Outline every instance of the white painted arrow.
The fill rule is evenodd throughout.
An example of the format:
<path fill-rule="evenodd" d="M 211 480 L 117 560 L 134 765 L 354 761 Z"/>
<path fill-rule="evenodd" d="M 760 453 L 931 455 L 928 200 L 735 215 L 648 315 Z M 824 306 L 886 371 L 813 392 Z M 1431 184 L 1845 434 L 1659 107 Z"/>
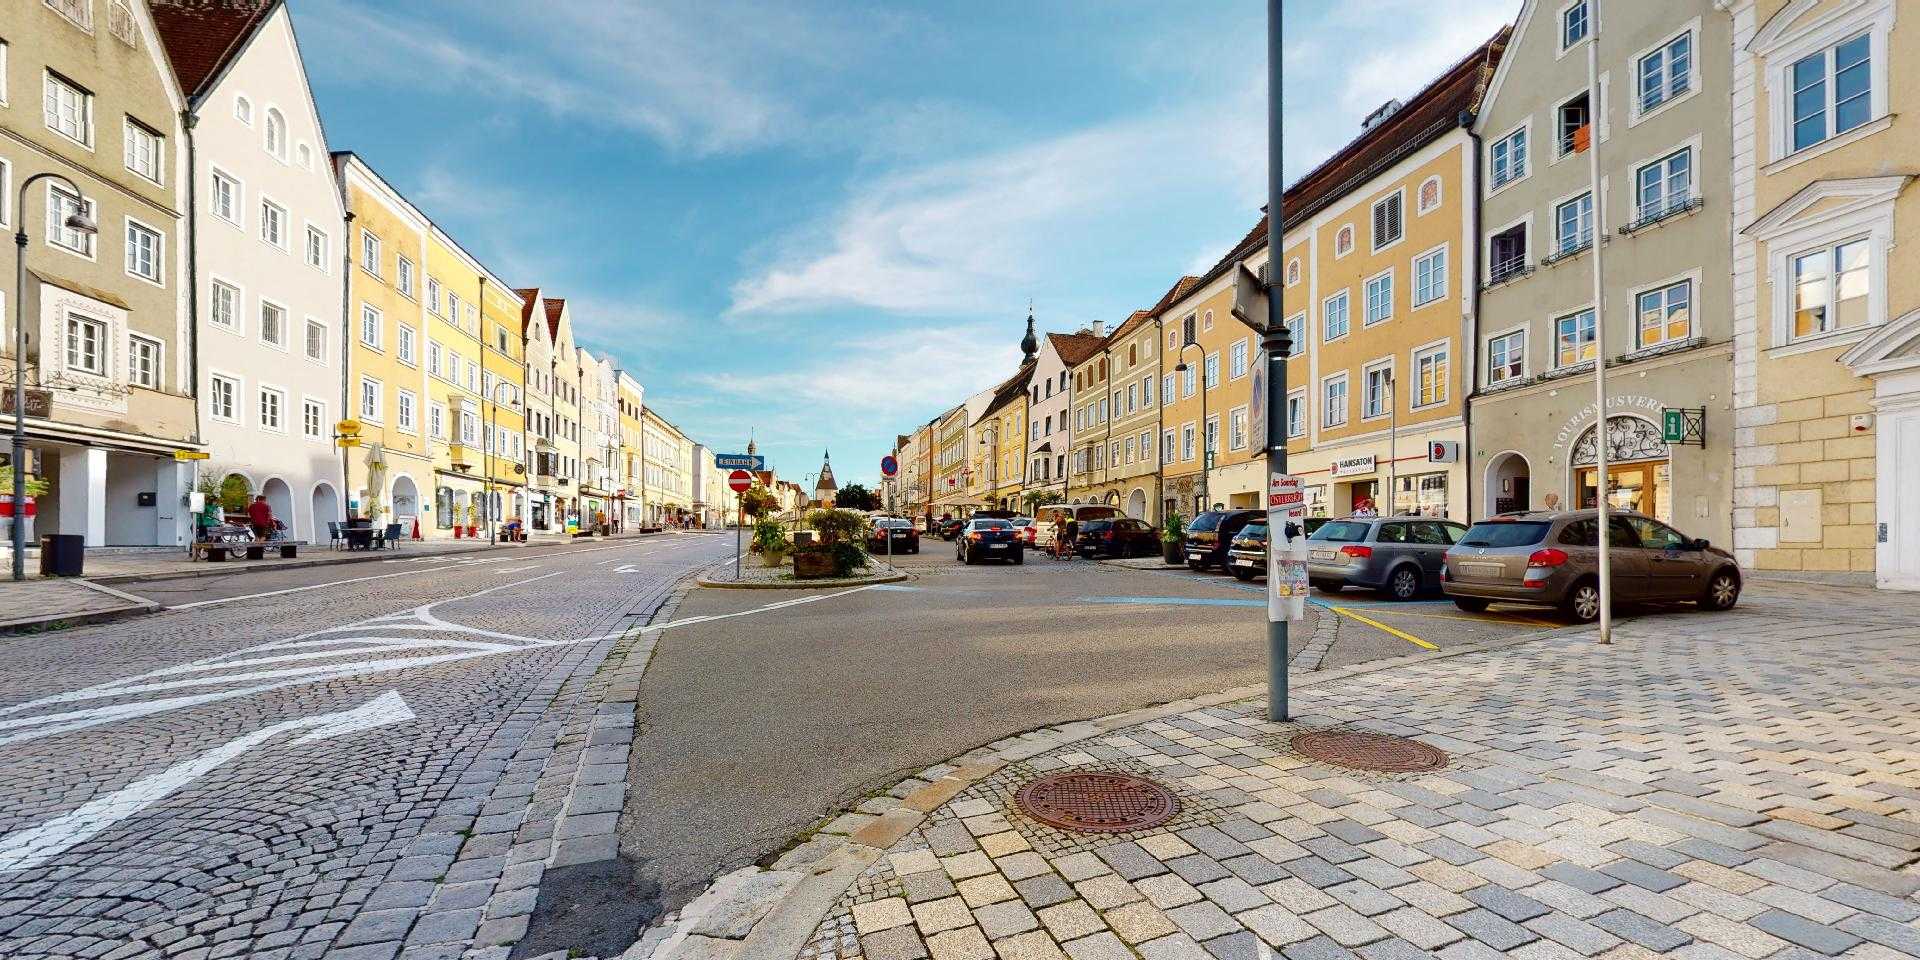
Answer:
<path fill-rule="evenodd" d="M 389 691 L 361 706 L 343 711 L 283 721 L 247 734 L 92 801 L 41 825 L 0 837 L 0 873 L 37 867 L 117 823 L 152 806 L 194 780 L 281 734 L 297 731 L 307 731 L 291 743 L 297 746 L 411 720 L 415 716 L 397 691 Z"/>

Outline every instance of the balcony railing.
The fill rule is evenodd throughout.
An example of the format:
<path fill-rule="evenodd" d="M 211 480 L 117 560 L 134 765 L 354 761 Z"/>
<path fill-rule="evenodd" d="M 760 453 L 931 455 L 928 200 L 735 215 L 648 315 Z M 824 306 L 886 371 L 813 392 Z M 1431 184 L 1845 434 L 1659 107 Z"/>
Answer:
<path fill-rule="evenodd" d="M 1524 256 L 1518 256 L 1495 262 L 1489 273 L 1489 284 L 1497 284 L 1522 277 L 1531 272 L 1532 268 Z"/>
<path fill-rule="evenodd" d="M 1628 235 L 1701 208 L 1705 202 L 1702 197 L 1689 193 L 1672 195 L 1641 202 L 1636 210 L 1637 220 L 1619 229 L 1621 235 Z"/>
<path fill-rule="evenodd" d="M 1575 236 L 1564 237 L 1558 242 L 1554 253 L 1542 259 L 1541 266 L 1549 266 L 1570 259 L 1586 251 L 1593 246 L 1594 238 L 1591 228 L 1581 231 Z"/>

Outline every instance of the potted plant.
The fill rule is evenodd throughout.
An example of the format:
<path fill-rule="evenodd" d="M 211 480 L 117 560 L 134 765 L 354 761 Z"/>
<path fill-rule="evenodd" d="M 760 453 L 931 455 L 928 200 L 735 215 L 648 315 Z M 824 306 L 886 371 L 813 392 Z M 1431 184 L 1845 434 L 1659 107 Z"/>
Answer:
<path fill-rule="evenodd" d="M 796 578 L 833 576 L 844 577 L 867 565 L 868 561 L 864 545 L 870 521 L 863 513 L 845 509 L 821 509 L 808 513 L 805 524 L 820 534 L 818 543 L 797 549 L 794 554 Z"/>
<path fill-rule="evenodd" d="M 787 537 L 784 529 L 778 521 L 764 517 L 754 524 L 753 550 L 759 553 L 767 567 L 780 567 L 785 557 L 792 549 L 792 545 Z"/>
<path fill-rule="evenodd" d="M 479 512 L 475 506 L 469 504 L 465 509 L 465 522 L 466 536 L 470 539 L 477 537 L 477 517 Z"/>
<path fill-rule="evenodd" d="M 1178 511 L 1169 514 L 1163 522 L 1161 536 L 1163 562 L 1169 565 L 1180 565 L 1185 563 L 1184 535 L 1185 531 L 1185 519 Z"/>

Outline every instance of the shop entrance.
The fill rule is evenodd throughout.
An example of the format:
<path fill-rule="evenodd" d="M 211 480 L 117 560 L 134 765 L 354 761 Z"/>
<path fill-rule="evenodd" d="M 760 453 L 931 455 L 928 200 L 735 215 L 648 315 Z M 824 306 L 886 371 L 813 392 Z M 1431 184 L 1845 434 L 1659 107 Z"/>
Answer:
<path fill-rule="evenodd" d="M 1379 502 L 1380 481 L 1376 480 L 1357 481 L 1348 485 L 1349 499 L 1348 514 L 1357 514 L 1369 512 L 1377 514 L 1381 506 Z"/>
<path fill-rule="evenodd" d="M 1617 416 L 1608 419 L 1608 468 L 1609 506 L 1614 509 L 1635 511 L 1671 523 L 1671 470 L 1668 447 L 1656 425 L 1637 417 Z M 1571 460 L 1574 467 L 1574 501 L 1581 510 L 1597 507 L 1597 431 L 1590 427 L 1574 446 Z"/>

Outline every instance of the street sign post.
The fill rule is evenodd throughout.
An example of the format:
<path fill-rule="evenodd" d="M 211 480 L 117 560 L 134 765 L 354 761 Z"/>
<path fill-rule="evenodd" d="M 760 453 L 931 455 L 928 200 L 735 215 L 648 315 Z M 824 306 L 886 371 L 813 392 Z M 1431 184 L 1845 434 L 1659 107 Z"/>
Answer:
<path fill-rule="evenodd" d="M 736 454 L 715 455 L 716 469 L 729 470 L 742 470 L 760 472 L 765 470 L 765 457 L 760 455 Z"/>
<path fill-rule="evenodd" d="M 737 514 L 736 527 L 736 564 L 735 577 L 736 581 L 741 580 L 741 556 L 743 552 L 744 502 L 740 495 L 752 488 L 753 476 L 745 469 L 735 469 L 728 475 L 728 487 L 736 493 Z"/>
<path fill-rule="evenodd" d="M 890 479 L 897 475 L 898 471 L 898 462 L 895 456 L 890 454 L 882 458 L 880 467 L 882 476 Z"/>

